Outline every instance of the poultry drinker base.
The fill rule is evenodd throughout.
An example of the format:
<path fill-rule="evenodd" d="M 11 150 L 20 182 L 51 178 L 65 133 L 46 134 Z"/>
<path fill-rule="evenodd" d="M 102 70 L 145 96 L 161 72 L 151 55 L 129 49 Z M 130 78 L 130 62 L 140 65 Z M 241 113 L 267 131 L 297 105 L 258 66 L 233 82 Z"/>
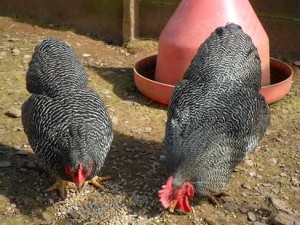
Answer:
<path fill-rule="evenodd" d="M 155 72 L 157 55 L 153 55 L 142 59 L 137 62 L 134 67 L 134 77 L 135 83 L 140 92 L 149 98 L 157 102 L 167 105 L 172 95 L 175 86 L 156 81 L 154 78 Z M 279 60 L 270 57 L 270 85 L 262 86 L 260 93 L 264 96 L 268 104 L 274 103 L 284 97 L 288 93 L 290 89 L 292 84 L 293 70 L 289 65 Z"/>

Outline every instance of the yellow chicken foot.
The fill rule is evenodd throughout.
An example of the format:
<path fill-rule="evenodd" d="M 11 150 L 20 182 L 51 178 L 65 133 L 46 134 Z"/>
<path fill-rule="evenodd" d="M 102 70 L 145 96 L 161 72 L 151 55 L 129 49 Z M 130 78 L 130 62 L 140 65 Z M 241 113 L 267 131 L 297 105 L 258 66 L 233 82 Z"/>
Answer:
<path fill-rule="evenodd" d="M 102 190 L 103 192 L 104 188 L 102 184 L 99 184 L 104 181 L 112 179 L 112 178 L 108 176 L 109 177 L 102 177 L 96 176 L 94 177 L 90 180 L 85 182 L 83 186 L 83 188 L 87 186 L 85 185 L 91 184 L 98 189 Z"/>
<path fill-rule="evenodd" d="M 43 191 L 45 192 L 49 192 L 54 190 L 58 190 L 60 194 L 60 197 L 63 199 L 67 198 L 66 197 L 66 188 L 76 189 L 75 185 L 74 184 L 74 183 L 60 179 L 61 178 L 57 178 L 57 181 L 52 185 Z"/>

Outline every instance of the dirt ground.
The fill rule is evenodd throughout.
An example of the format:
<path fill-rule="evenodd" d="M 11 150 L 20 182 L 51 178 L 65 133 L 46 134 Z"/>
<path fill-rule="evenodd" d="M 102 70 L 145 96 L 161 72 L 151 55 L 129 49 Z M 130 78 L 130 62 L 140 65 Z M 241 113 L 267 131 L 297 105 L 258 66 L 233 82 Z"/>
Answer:
<path fill-rule="evenodd" d="M 225 224 L 300 224 L 300 120 L 300 70 L 294 66 L 294 81 L 292 90 L 284 99 L 271 105 L 272 122 L 265 136 L 255 151 L 249 155 L 249 159 L 244 164 L 248 171 L 238 171 L 234 173 L 227 187 L 228 197 L 224 197 L 222 206 L 215 207 L 206 201 L 192 201 L 193 213 L 186 215 L 177 212 L 171 214 L 162 209 L 158 203 L 157 192 L 168 176 L 164 169 L 163 144 L 164 130 L 167 108 L 152 101 L 141 95 L 134 85 L 132 68 L 135 61 L 139 59 L 157 52 L 157 41 L 134 41 L 122 47 L 109 45 L 104 42 L 64 28 L 57 28 L 51 24 L 40 24 L 30 21 L 21 21 L 14 18 L 0 17 L 0 192 L 0 223 L 4 225 L 29 224 L 134 224 L 138 225 L 155 224 L 206 224 L 210 225 Z M 115 135 L 112 147 L 100 175 L 109 175 L 114 178 L 107 182 L 105 191 L 100 191 L 90 187 L 78 194 L 70 190 L 67 199 L 62 201 L 56 192 L 44 193 L 43 189 L 53 183 L 54 179 L 36 159 L 29 146 L 22 127 L 19 110 L 24 101 L 30 96 L 25 87 L 25 75 L 35 46 L 46 37 L 53 37 L 66 42 L 75 50 L 78 56 L 84 63 L 86 71 L 91 81 L 89 85 L 97 92 L 107 105 L 113 121 Z"/>

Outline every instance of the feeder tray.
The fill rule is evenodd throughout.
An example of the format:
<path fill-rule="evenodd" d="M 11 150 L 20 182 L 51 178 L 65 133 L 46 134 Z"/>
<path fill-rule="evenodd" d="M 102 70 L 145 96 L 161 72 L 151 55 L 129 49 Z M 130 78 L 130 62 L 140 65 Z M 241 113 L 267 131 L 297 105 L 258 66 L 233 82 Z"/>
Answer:
<path fill-rule="evenodd" d="M 140 92 L 149 98 L 160 103 L 167 105 L 172 95 L 174 89 L 174 85 L 167 84 L 155 81 L 154 78 L 155 74 L 156 64 L 157 55 L 153 55 L 142 59 L 137 62 L 134 67 L 134 77 L 135 83 Z M 279 60 L 270 57 L 270 83 L 272 84 L 266 86 L 262 86 L 260 93 L 265 97 L 267 103 L 270 104 L 275 102 L 281 99 L 288 93 L 290 89 L 292 84 L 293 70 L 289 65 Z"/>

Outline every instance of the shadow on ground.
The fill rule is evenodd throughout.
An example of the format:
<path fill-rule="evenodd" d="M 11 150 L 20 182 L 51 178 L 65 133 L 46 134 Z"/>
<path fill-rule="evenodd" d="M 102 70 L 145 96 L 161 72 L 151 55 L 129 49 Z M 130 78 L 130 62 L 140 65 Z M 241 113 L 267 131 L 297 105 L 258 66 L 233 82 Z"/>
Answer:
<path fill-rule="evenodd" d="M 40 183 L 43 183 L 48 176 L 46 172 L 41 168 L 39 166 L 34 155 L 24 150 L 17 149 L 13 147 L 1 144 L 0 145 L 0 154 L 2 165 L 1 171 L 0 182 L 0 194 L 8 198 L 11 204 L 15 204 L 16 209 L 15 210 L 19 210 L 21 213 L 29 215 L 39 215 L 47 208 L 47 204 L 43 203 L 42 195 L 39 189 Z M 3 213 L 13 213 L 14 210 L 6 209 Z"/>
<path fill-rule="evenodd" d="M 160 104 L 150 99 L 142 94 L 137 88 L 134 82 L 133 68 L 124 68 L 104 67 L 88 66 L 89 69 L 91 69 L 103 79 L 107 81 L 113 85 L 113 91 L 120 99 L 124 100 L 128 100 L 136 103 L 154 108 L 163 109 L 167 109 L 167 106 L 165 105 Z"/>

